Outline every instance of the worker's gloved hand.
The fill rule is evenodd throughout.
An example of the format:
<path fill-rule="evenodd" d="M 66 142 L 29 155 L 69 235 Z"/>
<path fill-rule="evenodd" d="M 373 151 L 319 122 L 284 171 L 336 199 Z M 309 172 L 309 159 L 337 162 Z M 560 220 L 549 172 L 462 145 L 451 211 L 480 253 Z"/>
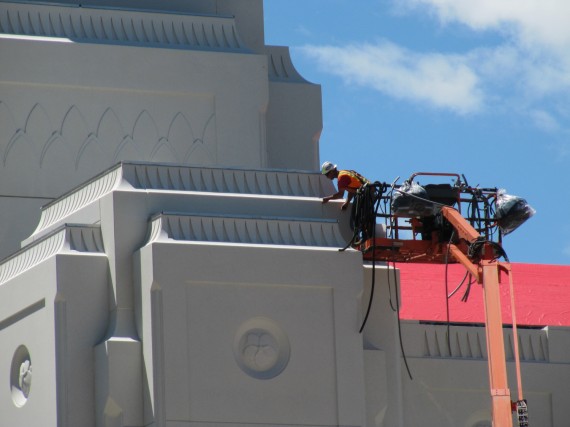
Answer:
<path fill-rule="evenodd" d="M 341 207 L 342 210 L 344 210 L 348 207 L 349 203 L 349 201 L 346 201 Z"/>

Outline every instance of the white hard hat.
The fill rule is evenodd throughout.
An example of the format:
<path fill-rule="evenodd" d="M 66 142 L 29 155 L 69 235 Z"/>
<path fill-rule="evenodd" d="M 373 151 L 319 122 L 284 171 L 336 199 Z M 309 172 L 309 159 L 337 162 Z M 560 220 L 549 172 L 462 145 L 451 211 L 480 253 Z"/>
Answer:
<path fill-rule="evenodd" d="M 329 172 L 337 168 L 337 165 L 334 164 L 328 161 L 326 161 L 322 164 L 321 169 L 321 173 L 325 175 Z"/>

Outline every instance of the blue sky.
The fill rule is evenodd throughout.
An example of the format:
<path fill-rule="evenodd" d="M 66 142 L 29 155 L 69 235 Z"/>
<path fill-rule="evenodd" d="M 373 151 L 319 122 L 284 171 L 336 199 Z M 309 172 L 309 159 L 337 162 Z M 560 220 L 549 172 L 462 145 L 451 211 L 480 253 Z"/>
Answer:
<path fill-rule="evenodd" d="M 372 180 L 391 182 L 399 176 L 401 181 L 418 171 L 463 173 L 472 186 L 505 188 L 508 193 L 525 198 L 536 211 L 536 215 L 504 239 L 504 247 L 512 262 L 570 265 L 570 26 L 566 23 L 570 12 L 570 2 L 563 0 L 310 0 L 301 2 L 264 0 L 266 44 L 290 46 L 294 65 L 303 77 L 322 86 L 323 102 L 323 130 L 320 141 L 321 161 L 330 160 L 342 167 L 357 170 Z"/>

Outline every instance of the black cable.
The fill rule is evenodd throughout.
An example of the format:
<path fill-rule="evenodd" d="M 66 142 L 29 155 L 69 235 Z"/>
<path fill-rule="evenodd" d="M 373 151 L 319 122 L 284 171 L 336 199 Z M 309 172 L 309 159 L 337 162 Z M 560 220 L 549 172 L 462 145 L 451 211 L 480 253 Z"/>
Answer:
<path fill-rule="evenodd" d="M 491 203 L 488 204 L 490 226 L 489 224 L 490 232 L 490 239 L 494 241 L 495 235 L 497 233 L 499 234 L 497 239 L 500 243 L 501 237 L 500 233 L 498 233 L 499 229 L 494 219 L 495 215 L 496 198 L 497 197 L 493 198 Z"/>
<path fill-rule="evenodd" d="M 359 188 L 354 197 L 352 205 L 350 220 L 350 225 L 353 230 L 353 236 L 344 248 L 339 250 L 342 251 L 359 244 L 370 237 L 371 233 L 370 227 L 375 226 L 377 213 L 379 206 L 379 201 L 386 187 L 384 183 L 375 182 L 373 183 L 365 184 Z"/>
<path fill-rule="evenodd" d="M 475 283 L 475 280 L 473 280 L 472 276 L 469 274 L 470 279 L 467 285 L 466 290 L 462 298 L 461 299 L 462 302 L 467 302 L 470 292 L 472 284 Z"/>
<path fill-rule="evenodd" d="M 374 195 L 372 196 L 373 200 L 374 212 L 373 222 L 367 226 L 372 227 L 372 239 L 373 243 L 372 250 L 372 276 L 371 291 L 368 305 L 366 313 L 358 333 L 361 333 L 368 319 L 371 309 L 373 300 L 375 285 L 375 264 L 376 260 L 375 255 L 376 246 L 375 242 L 376 234 L 376 217 L 379 206 L 379 198 L 377 201 L 375 197 L 376 192 L 374 186 L 371 189 Z M 366 188 L 362 191 L 366 192 L 371 191 Z M 367 200 L 370 202 L 370 199 Z"/>
<path fill-rule="evenodd" d="M 478 228 L 480 224 L 477 224 L 478 202 L 477 197 L 474 192 L 473 194 L 472 192 L 472 197 L 470 202 L 469 203 L 470 217 L 470 221 L 471 225 Z"/>
<path fill-rule="evenodd" d="M 495 242 L 487 240 L 483 237 L 479 237 L 476 241 L 471 243 L 468 248 L 468 256 L 473 259 L 479 258 L 485 244 L 489 245 L 494 249 L 497 254 L 494 258 L 495 259 L 502 257 L 508 262 L 510 262 L 502 246 Z"/>
<path fill-rule="evenodd" d="M 364 319 L 359 330 L 359 333 L 363 333 L 362 332 L 367 322 L 370 313 L 373 300 L 375 284 L 375 262 L 373 258 L 372 265 L 372 276 L 371 291 L 369 299 L 368 305 Z M 373 250 L 373 255 L 374 253 L 374 248 Z"/>
<path fill-rule="evenodd" d="M 353 230 L 353 235 L 351 239 L 350 239 L 345 247 L 344 247 L 338 250 L 342 252 L 344 251 L 355 244 L 356 241 L 358 236 L 359 230 L 353 226 L 354 220 L 354 218 L 358 209 L 356 202 L 357 202 L 359 198 L 357 192 L 357 197 L 355 197 L 355 201 L 352 203 L 350 221 L 350 225 Z"/>
<path fill-rule="evenodd" d="M 398 333 L 400 345 L 402 355 L 410 380 L 414 380 L 413 379 L 407 360 L 403 344 L 403 341 L 401 329 L 401 324 L 399 308 L 400 306 L 399 302 L 398 289 L 396 270 L 396 265 L 397 264 L 393 263 L 393 267 L 394 277 L 396 283 L 396 287 L 395 291 L 396 295 L 397 320 L 398 329 Z M 389 262 L 388 267 L 389 269 Z"/>
<path fill-rule="evenodd" d="M 506 253 L 502 247 L 499 243 L 487 240 L 482 236 L 474 242 L 469 245 L 468 250 L 468 256 L 473 259 L 480 258 L 481 254 L 483 248 L 486 244 L 492 247 L 496 254 L 493 259 L 495 260 L 503 256 L 506 262 L 510 262 L 508 257 Z M 473 280 L 470 280 L 465 293 L 461 300 L 464 302 L 466 302 L 468 298 Z"/>
<path fill-rule="evenodd" d="M 466 278 L 469 276 L 469 272 L 467 270 L 463 278 L 457 287 L 450 293 L 449 293 L 447 297 L 450 298 L 462 287 L 465 282 Z"/>
<path fill-rule="evenodd" d="M 388 210 L 390 221 L 389 226 L 387 217 L 385 221 L 387 229 L 390 228 L 389 238 L 394 239 L 394 233 L 395 221 L 397 221 L 392 214 L 392 199 L 394 190 L 395 181 L 391 187 L 390 191 L 386 197 L 385 201 L 385 205 L 387 205 L 389 209 Z M 388 261 L 387 278 L 388 283 L 389 303 L 390 307 L 393 312 L 397 312 L 397 311 L 393 304 L 392 297 L 390 275 L 389 263 Z"/>
<path fill-rule="evenodd" d="M 389 268 L 387 270 L 388 292 L 389 292 L 389 304 L 391 308 L 392 311 L 395 312 L 397 311 L 393 304 L 392 297 L 391 287 L 390 272 Z M 389 266 L 389 262 L 388 265 Z"/>
<path fill-rule="evenodd" d="M 450 316 L 449 301 L 448 292 L 449 294 L 448 285 L 448 271 L 450 246 L 455 234 L 455 230 L 453 230 L 447 245 L 444 259 L 445 261 L 445 284 L 446 306 L 447 333 L 447 340 L 449 355 L 452 355 L 451 349 L 450 330 Z"/>
<path fill-rule="evenodd" d="M 389 206 L 388 212 L 390 217 L 386 219 L 387 230 L 389 226 L 389 230 L 390 228 L 389 238 L 393 239 L 394 237 L 394 221 L 398 220 L 395 220 L 392 211 L 392 201 L 394 189 L 394 188 L 393 184 L 389 193 L 389 198 L 388 195 L 385 203 Z"/>

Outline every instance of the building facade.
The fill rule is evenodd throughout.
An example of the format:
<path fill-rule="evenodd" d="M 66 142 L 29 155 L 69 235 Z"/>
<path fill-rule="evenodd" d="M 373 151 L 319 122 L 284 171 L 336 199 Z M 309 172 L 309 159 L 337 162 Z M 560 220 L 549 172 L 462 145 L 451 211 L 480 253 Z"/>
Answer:
<path fill-rule="evenodd" d="M 0 426 L 247 426 L 491 426 L 484 329 L 477 327 L 459 327 L 446 348 L 445 327 L 410 321 L 399 324 L 390 303 L 398 284 L 398 270 L 377 264 L 374 305 L 363 335 L 358 331 L 369 296 L 372 269 L 355 250 L 339 251 L 352 236 L 347 215 L 336 201 L 323 206 L 320 198 L 335 191 L 330 181 L 318 173 L 318 141 L 322 125 L 320 87 L 303 79 L 293 66 L 286 47 L 264 45 L 262 0 L 139 1 L 99 1 L 85 2 L 0 2 L 0 216 L 1 251 L 0 278 Z M 520 331 L 524 352 L 523 373 L 534 426 L 567 426 L 564 402 L 570 399 L 570 336 L 566 327 Z M 400 349 L 400 334 L 406 338 L 405 360 Z M 507 355 L 512 360 L 510 335 L 506 334 Z"/>

